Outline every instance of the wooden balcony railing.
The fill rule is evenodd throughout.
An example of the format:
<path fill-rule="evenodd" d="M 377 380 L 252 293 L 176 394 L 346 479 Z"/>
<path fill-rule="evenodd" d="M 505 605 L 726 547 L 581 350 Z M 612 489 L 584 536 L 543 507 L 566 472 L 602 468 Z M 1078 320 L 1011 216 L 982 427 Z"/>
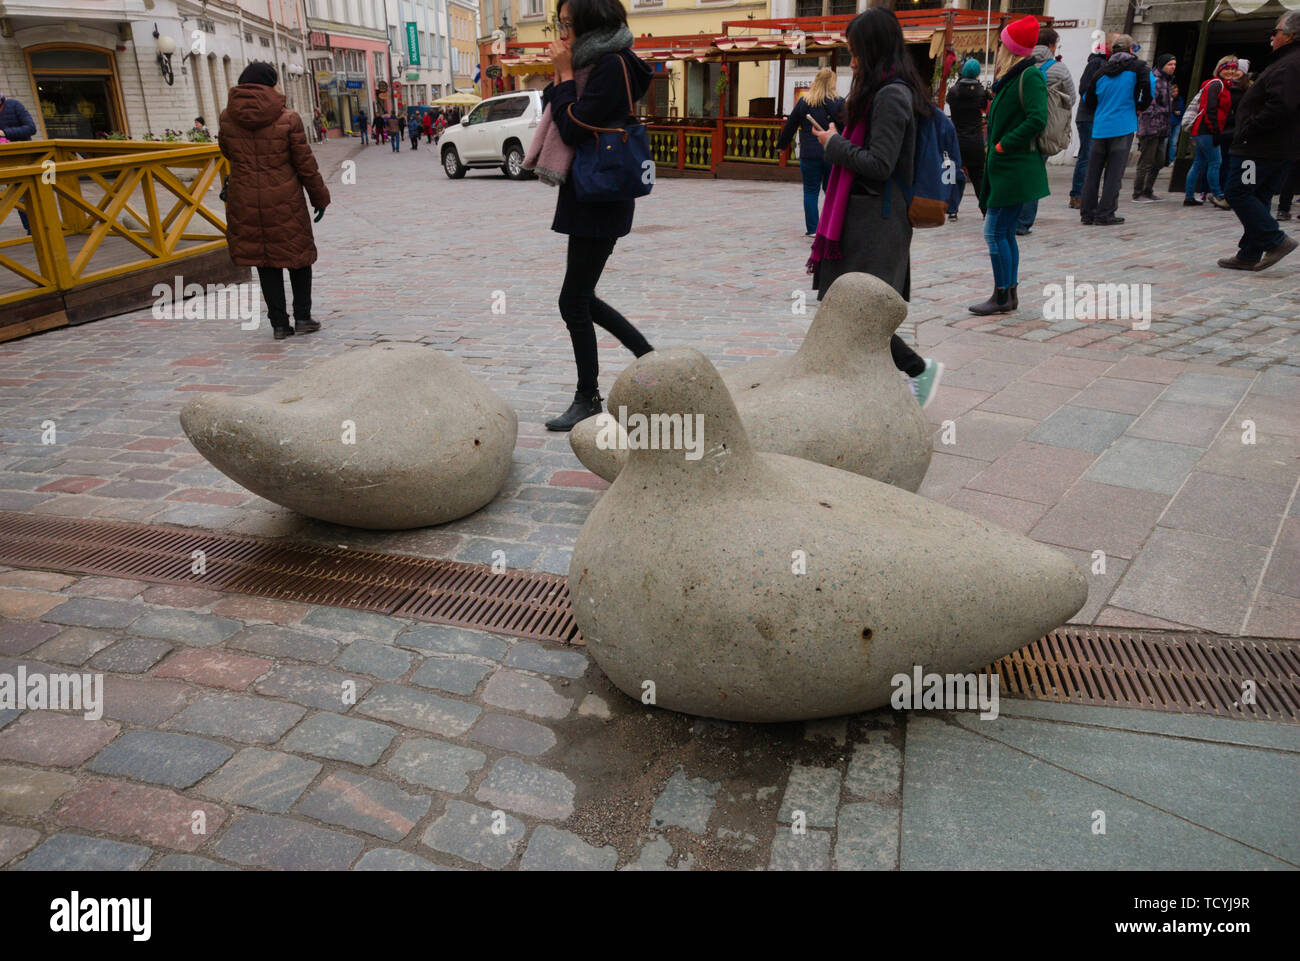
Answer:
<path fill-rule="evenodd" d="M 171 144 L 135 141 L 55 140 L 0 144 L 0 308 L 34 298 L 168 264 L 226 247 L 224 212 L 209 189 L 219 186 L 228 167 L 216 144 Z"/>
<path fill-rule="evenodd" d="M 783 118 L 736 118 L 726 117 L 714 119 L 644 117 L 643 121 L 647 124 L 652 156 L 656 164 L 682 170 L 697 170 L 717 173 L 720 163 L 737 163 L 784 167 L 798 164 L 797 136 L 789 149 L 777 150 L 776 142 L 784 122 Z"/>

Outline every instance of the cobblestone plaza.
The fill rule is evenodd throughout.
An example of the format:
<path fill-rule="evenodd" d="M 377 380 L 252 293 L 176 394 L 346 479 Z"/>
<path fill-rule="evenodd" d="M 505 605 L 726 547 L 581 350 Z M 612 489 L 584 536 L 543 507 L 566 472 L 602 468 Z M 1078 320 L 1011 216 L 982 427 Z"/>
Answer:
<path fill-rule="evenodd" d="M 1294 797 L 1300 796 L 1300 726 L 1005 698 L 996 721 L 964 713 L 883 711 L 803 724 L 760 726 L 700 720 L 643 706 L 616 691 L 582 649 L 335 608 L 140 581 L 8 568 L 0 573 L 0 672 L 82 670 L 106 675 L 104 717 L 0 709 L 0 866 L 19 868 L 549 869 L 1275 868 L 1300 866 Z M 234 321 L 156 319 L 149 309 L 0 345 L 0 511 L 130 521 L 375 550 L 565 574 L 577 532 L 604 487 L 542 423 L 565 408 L 574 388 L 571 343 L 556 310 L 565 240 L 549 230 L 555 196 L 545 186 L 481 172 L 450 182 L 434 154 L 331 142 L 316 149 L 335 201 L 316 229 L 315 334 L 277 342 Z M 965 309 L 987 296 L 990 274 L 978 210 L 968 196 L 958 221 L 914 237 L 912 307 L 902 335 L 947 366 L 930 418 L 936 451 L 921 494 L 1062 549 L 1088 571 L 1105 554 L 1077 623 L 1300 639 L 1300 259 L 1255 274 L 1217 269 L 1240 233 L 1232 213 L 1176 202 L 1121 206 L 1122 227 L 1082 227 L 1066 205 L 1063 168 L 1049 167 L 1053 191 L 1021 249 L 1021 310 L 991 323 Z M 496 501 L 474 515 L 440 527 L 392 534 L 311 522 L 250 493 L 211 468 L 184 438 L 176 414 L 194 391 L 254 391 L 345 350 L 388 340 L 449 350 L 516 409 L 520 422 L 512 472 Z M 659 347 L 696 346 L 719 367 L 795 351 L 813 314 L 798 184 L 661 179 L 612 257 L 599 291 Z M 1090 285 L 1124 285 L 1150 315 L 1095 319 L 1061 308 L 1060 294 Z M 602 337 L 604 392 L 631 357 Z M 352 679 L 357 702 L 338 704 L 339 683 Z M 1107 835 L 1090 830 L 1093 811 L 1107 811 Z M 58 443 L 40 443 L 46 421 L 57 424 Z M 205 812 L 206 833 L 191 832 L 193 811 Z"/>

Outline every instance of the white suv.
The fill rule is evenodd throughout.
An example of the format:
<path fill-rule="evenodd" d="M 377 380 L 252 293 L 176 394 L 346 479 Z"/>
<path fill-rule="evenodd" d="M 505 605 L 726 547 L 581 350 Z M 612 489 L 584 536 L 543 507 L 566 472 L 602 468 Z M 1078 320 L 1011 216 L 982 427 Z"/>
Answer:
<path fill-rule="evenodd" d="M 511 179 L 521 180 L 533 176 L 522 167 L 524 157 L 531 143 L 542 114 L 541 92 L 536 90 L 522 90 L 481 101 L 458 125 L 447 128 L 439 141 L 441 163 L 449 179 L 459 179 L 471 168 L 499 168 Z"/>

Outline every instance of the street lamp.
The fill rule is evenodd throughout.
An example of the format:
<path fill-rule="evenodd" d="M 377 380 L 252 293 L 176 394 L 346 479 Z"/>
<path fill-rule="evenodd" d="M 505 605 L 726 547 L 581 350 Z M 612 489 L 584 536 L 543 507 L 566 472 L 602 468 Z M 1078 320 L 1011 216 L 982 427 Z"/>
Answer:
<path fill-rule="evenodd" d="M 162 75 L 168 85 L 174 85 L 174 74 L 170 59 L 176 48 L 176 42 L 171 36 L 161 35 L 155 22 L 153 33 L 158 48 L 157 61 Z"/>

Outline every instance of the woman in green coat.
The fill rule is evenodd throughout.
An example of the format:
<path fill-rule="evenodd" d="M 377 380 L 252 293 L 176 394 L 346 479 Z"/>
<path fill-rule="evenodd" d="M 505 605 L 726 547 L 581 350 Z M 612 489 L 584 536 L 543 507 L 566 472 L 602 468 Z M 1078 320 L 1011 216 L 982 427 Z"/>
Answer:
<path fill-rule="evenodd" d="M 1030 56 L 1037 41 L 1039 26 L 1037 19 L 1028 15 L 1008 25 L 1002 32 L 995 63 L 994 99 L 988 111 L 985 176 L 980 195 L 980 208 L 985 213 L 984 236 L 990 252 L 995 290 L 989 299 L 968 309 L 978 315 L 1009 313 L 1018 309 L 1018 274 L 1019 256 L 1016 229 L 1023 205 L 1049 195 L 1044 159 L 1035 142 L 1047 125 L 1048 114 L 1045 78 Z"/>

